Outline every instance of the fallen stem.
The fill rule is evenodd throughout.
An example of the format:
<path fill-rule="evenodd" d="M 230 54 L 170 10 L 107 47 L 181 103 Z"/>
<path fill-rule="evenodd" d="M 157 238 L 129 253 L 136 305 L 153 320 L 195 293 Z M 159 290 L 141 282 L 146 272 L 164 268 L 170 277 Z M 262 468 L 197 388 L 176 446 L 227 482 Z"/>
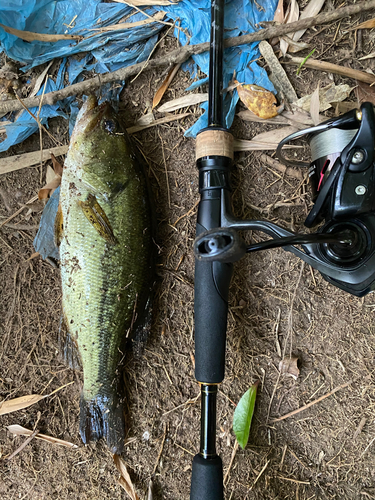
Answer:
<path fill-rule="evenodd" d="M 275 422 L 280 421 L 295 415 L 305 410 L 318 403 L 339 391 L 340 390 L 347 387 L 355 381 L 353 380 L 350 381 L 337 387 L 328 393 L 305 405 L 300 408 L 293 411 L 278 418 L 272 420 L 272 422 Z"/>
<path fill-rule="evenodd" d="M 286 60 L 281 62 L 282 64 L 291 65 L 301 65 L 303 62 L 303 67 L 324 71 L 337 74 L 342 76 L 347 77 L 363 82 L 370 84 L 375 83 L 375 76 L 365 72 L 327 62 L 309 58 L 305 62 L 303 58 L 297 57 L 290 57 Z"/>
<path fill-rule="evenodd" d="M 375 8 L 375 0 L 364 1 L 312 17 L 297 21 L 293 23 L 273 26 L 250 34 L 225 40 L 225 47 L 232 47 L 272 38 L 276 36 L 280 36 L 319 25 L 332 22 L 342 18 L 351 16 L 361 12 L 365 12 Z M 45 105 L 52 105 L 61 100 L 73 95 L 91 92 L 105 84 L 120 80 L 124 80 L 138 73 L 144 67 L 144 61 L 137 64 L 108 73 L 94 77 L 67 87 L 63 89 L 45 94 L 43 101 Z M 146 69 L 150 70 L 157 67 L 170 65 L 185 62 L 192 54 L 199 54 L 209 50 L 209 42 L 195 45 L 187 45 L 177 49 L 162 57 L 149 61 Z M 22 105 L 18 102 L 13 100 L 8 100 L 0 103 L 0 113 L 5 113 L 17 110 L 22 109 Z M 34 96 L 23 100 L 24 105 L 30 108 L 38 106 L 40 102 L 40 96 Z"/>
<path fill-rule="evenodd" d="M 39 430 L 35 430 L 17 449 L 9 456 L 5 458 L 8 460 L 10 460 L 13 458 L 25 448 L 36 436 L 39 432 Z"/>

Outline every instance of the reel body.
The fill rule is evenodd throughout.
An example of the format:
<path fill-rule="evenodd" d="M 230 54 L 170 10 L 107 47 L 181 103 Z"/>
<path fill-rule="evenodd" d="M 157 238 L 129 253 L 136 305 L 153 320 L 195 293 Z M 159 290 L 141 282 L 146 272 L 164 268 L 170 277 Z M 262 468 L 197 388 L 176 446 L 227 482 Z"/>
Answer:
<path fill-rule="evenodd" d="M 375 289 L 375 117 L 373 105 L 365 102 L 360 110 L 355 110 L 316 126 L 291 134 L 279 144 L 276 153 L 280 161 L 287 165 L 308 167 L 310 183 L 312 188 L 314 205 L 305 221 L 305 226 L 311 228 L 325 222 L 316 233 L 298 234 L 286 230 L 268 221 L 256 220 L 239 220 L 233 217 L 229 209 L 228 194 L 223 192 L 221 196 L 221 228 L 199 234 L 194 243 L 194 252 L 198 261 L 235 262 L 250 252 L 268 248 L 284 247 L 321 272 L 322 276 L 330 283 L 356 296 L 362 296 Z M 311 145 L 312 163 L 300 162 L 284 158 L 283 147 L 291 141 L 305 136 Z M 247 246 L 238 233 L 239 230 L 257 230 L 270 235 L 273 239 L 254 245 Z"/>

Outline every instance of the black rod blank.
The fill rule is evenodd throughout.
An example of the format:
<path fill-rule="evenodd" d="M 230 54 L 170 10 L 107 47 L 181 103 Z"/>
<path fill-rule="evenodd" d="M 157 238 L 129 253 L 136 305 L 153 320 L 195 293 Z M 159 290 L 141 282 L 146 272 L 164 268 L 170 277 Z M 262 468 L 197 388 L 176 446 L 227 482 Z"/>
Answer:
<path fill-rule="evenodd" d="M 211 7 L 211 28 L 210 51 L 209 76 L 209 88 L 208 111 L 208 127 L 223 127 L 223 65 L 224 11 L 224 0 L 212 0 Z"/>

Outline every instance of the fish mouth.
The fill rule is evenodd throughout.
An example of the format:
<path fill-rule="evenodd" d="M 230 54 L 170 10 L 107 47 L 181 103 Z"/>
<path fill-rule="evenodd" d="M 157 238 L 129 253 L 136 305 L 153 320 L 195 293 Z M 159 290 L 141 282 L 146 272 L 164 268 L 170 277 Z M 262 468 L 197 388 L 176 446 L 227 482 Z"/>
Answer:
<path fill-rule="evenodd" d="M 98 106 L 98 101 L 95 95 L 90 95 L 81 108 L 77 116 L 76 122 L 71 139 L 73 143 L 80 134 L 85 133 L 85 134 L 89 133 L 97 127 L 105 116 L 110 114 L 112 108 L 108 102 L 105 102 L 99 105 Z"/>

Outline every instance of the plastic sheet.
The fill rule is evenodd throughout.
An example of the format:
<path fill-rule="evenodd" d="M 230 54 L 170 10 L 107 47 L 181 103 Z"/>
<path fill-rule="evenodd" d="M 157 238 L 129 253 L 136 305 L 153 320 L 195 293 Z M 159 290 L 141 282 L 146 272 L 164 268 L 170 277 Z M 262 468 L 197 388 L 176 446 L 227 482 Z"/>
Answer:
<path fill-rule="evenodd" d="M 96 0 L 2 0 L 0 4 L 0 23 L 13 28 L 39 33 L 79 35 L 84 38 L 78 41 L 62 40 L 55 42 L 25 41 L 0 29 L 0 49 L 10 58 L 21 63 L 24 71 L 57 58 L 67 58 L 67 65 L 64 61 L 60 68 L 58 81 L 54 82 L 49 78 L 45 92 L 61 89 L 65 78 L 60 78 L 66 71 L 69 85 L 83 79 L 82 72 L 89 70 L 101 73 L 113 70 L 147 60 L 157 40 L 157 34 L 166 26 L 158 22 L 116 31 L 100 31 L 105 27 L 121 22 L 134 22 L 146 19 L 161 10 L 167 12 L 164 21 L 174 22 L 190 34 L 189 44 L 208 42 L 210 33 L 210 0 L 182 0 L 169 6 L 151 7 L 146 8 L 147 16 L 125 4 L 115 2 L 109 3 Z M 272 20 L 277 0 L 228 0 L 225 9 L 225 37 L 237 36 L 255 31 L 257 23 Z M 238 81 L 257 84 L 273 91 L 273 87 L 264 70 L 253 62 L 259 55 L 256 43 L 225 50 L 224 73 L 224 87 L 228 85 L 235 69 Z M 37 130 L 38 126 L 25 111 L 18 117 L 17 122 L 6 126 L 7 139 L 0 144 L 0 151 L 6 151 L 9 147 L 22 141 Z M 51 106 L 43 106 L 40 115 L 41 122 L 46 125 L 50 117 L 58 116 L 71 117 L 69 129 L 72 129 L 78 106 L 72 98 Z M 205 53 L 193 57 L 194 63 L 188 62 L 182 67 L 196 77 L 198 67 L 203 73 L 208 73 L 209 55 Z M 226 124 L 229 128 L 233 119 L 238 96 L 235 92 L 226 99 Z M 186 132 L 186 136 L 193 136 L 207 124 L 207 112 Z M 182 30 L 175 28 L 174 33 L 184 45 L 189 40 Z"/>

